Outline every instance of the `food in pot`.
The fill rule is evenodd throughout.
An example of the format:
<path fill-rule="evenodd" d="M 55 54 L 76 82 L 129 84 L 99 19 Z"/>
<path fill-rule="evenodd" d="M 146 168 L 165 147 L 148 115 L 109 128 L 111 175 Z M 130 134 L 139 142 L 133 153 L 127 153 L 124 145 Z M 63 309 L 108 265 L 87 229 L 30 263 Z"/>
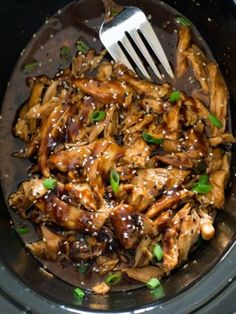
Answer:
<path fill-rule="evenodd" d="M 230 154 L 222 144 L 236 142 L 227 127 L 228 91 L 217 64 L 209 61 L 202 51 L 192 42 L 190 26 L 182 24 L 179 28 L 179 40 L 176 53 L 175 81 L 179 80 L 191 66 L 206 101 L 196 95 L 189 95 L 167 83 L 158 84 L 141 79 L 123 65 L 108 61 L 105 57 L 105 50 L 98 55 L 92 50 L 79 52 L 72 62 L 71 67 L 59 72 L 52 79 L 44 75 L 28 80 L 31 91 L 28 101 L 19 109 L 13 133 L 26 144 L 25 150 L 17 153 L 16 157 L 29 158 L 34 162 L 29 173 L 29 180 L 21 183 L 18 190 L 9 196 L 9 204 L 20 215 L 33 223 L 40 237 L 38 241 L 28 244 L 27 248 L 38 258 L 55 262 L 70 262 L 77 266 L 80 273 L 97 270 L 101 278 L 92 289 L 96 293 L 107 293 L 126 277 L 146 284 L 151 290 L 160 285 L 159 280 L 187 261 L 190 252 L 197 246 L 199 239 L 210 240 L 214 235 L 214 221 L 217 211 L 224 207 L 225 189 L 228 181 L 230 168 Z M 80 47 L 88 47 L 81 40 Z M 27 233 L 22 225 L 22 234 Z"/>

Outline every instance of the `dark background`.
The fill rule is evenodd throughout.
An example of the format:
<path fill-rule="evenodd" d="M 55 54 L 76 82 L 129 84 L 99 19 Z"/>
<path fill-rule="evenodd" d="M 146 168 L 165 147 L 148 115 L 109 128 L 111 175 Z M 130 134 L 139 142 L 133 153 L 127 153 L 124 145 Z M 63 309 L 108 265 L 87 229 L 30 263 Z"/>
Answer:
<path fill-rule="evenodd" d="M 221 68 L 224 76 L 227 82 L 231 93 L 232 113 L 235 117 L 236 89 L 236 66 L 235 62 L 236 58 L 236 50 L 235 37 L 229 36 L 228 33 L 236 34 L 236 9 L 233 0 L 180 0 L 176 1 L 170 0 L 164 0 L 188 17 L 195 23 L 198 29 L 208 43 Z M 0 0 L 0 106 L 4 96 L 4 92 L 15 64 L 22 50 L 33 35 L 45 20 L 45 19 L 70 2 L 69 0 Z M 209 307 L 208 313 L 232 313 L 236 312 L 236 292 L 235 281 L 215 300 L 216 306 L 211 312 Z M 4 314 L 3 300 L 0 299 L 0 312 Z M 207 313 L 204 309 L 203 313 Z"/>

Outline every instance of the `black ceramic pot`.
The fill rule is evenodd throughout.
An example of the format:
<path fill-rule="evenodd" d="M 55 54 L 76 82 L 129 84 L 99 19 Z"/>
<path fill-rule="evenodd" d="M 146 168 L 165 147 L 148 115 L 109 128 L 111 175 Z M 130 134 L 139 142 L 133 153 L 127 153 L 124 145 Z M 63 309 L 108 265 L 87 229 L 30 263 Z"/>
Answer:
<path fill-rule="evenodd" d="M 141 313 L 145 312 L 152 313 L 233 313 L 236 309 L 236 301 L 234 297 L 236 293 L 235 279 L 236 269 L 236 246 L 235 242 L 236 234 L 236 162 L 235 147 L 233 147 L 230 187 L 227 192 L 225 209 L 218 214 L 216 222 L 217 229 L 216 236 L 213 240 L 205 244 L 193 254 L 187 267 L 175 271 L 163 285 L 166 295 L 161 299 L 150 297 L 150 292 L 142 288 L 128 292 L 117 292 L 107 296 L 97 296 L 90 294 L 81 305 L 73 296 L 73 286 L 55 277 L 51 278 L 46 276 L 39 270 L 40 264 L 30 255 L 25 250 L 20 239 L 9 222 L 9 215 L 6 205 L 6 189 L 11 190 L 11 185 L 6 188 L 7 174 L 4 170 L 4 166 L 9 158 L 7 146 L 8 138 L 4 139 L 5 146 L 1 145 L 1 183 L 2 189 L 0 197 L 1 210 L 0 215 L 0 313 L 65 313 L 69 312 L 82 313 Z M 236 47 L 235 43 L 236 25 L 236 7 L 233 0 L 178 0 L 174 1 L 166 0 L 165 2 L 172 6 L 192 20 L 203 37 L 207 42 L 220 66 L 229 88 L 231 96 L 231 111 L 233 132 L 235 133 L 236 79 L 235 72 Z M 11 73 L 22 50 L 32 36 L 46 19 L 69 3 L 69 0 L 4 0 L 0 0 L 0 104 L 3 99 Z M 82 0 L 73 5 L 90 11 L 97 10 L 102 12 L 103 8 L 101 1 L 96 0 Z M 122 4 L 128 3 L 134 5 L 140 3 L 148 13 L 152 13 L 152 7 L 148 3 L 155 4 L 155 0 L 150 1 L 116 1 Z M 4 134 L 10 134 L 10 129 L 6 132 L 6 125 L 0 121 L 0 137 Z M 16 110 L 16 104 L 12 103 L 12 110 Z"/>

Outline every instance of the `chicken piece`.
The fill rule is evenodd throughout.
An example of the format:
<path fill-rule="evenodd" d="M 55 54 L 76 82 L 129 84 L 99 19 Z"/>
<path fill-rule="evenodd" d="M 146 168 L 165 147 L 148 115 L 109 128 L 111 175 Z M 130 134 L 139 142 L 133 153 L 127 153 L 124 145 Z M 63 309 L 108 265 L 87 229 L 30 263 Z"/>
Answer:
<path fill-rule="evenodd" d="M 182 219 L 180 227 L 180 232 L 177 240 L 178 256 L 178 265 L 180 265 L 185 261 L 186 261 L 190 250 L 192 247 L 197 241 L 199 237 L 200 231 L 200 220 L 198 215 L 196 211 L 194 210 L 193 209 L 189 215 L 185 215 Z"/>
<path fill-rule="evenodd" d="M 92 288 L 93 292 L 97 294 L 105 294 L 109 292 L 111 288 L 112 287 L 108 285 L 104 282 L 100 283 L 98 283 L 94 286 Z"/>
<path fill-rule="evenodd" d="M 198 115 L 195 109 L 196 109 L 196 107 L 194 103 L 191 98 L 191 100 L 189 100 L 185 101 L 183 106 L 182 107 L 182 113 L 184 122 L 184 126 L 188 127 L 192 127 L 196 125 L 198 121 Z M 188 104 L 190 103 L 191 105 Z"/>
<path fill-rule="evenodd" d="M 97 76 L 98 80 L 102 81 L 106 81 L 112 77 L 113 67 L 112 69 L 112 64 L 109 62 L 104 62 L 98 67 L 98 71 Z"/>
<path fill-rule="evenodd" d="M 143 267 L 134 267 L 122 270 L 127 274 L 128 277 L 144 283 L 146 283 L 152 278 L 159 278 L 163 277 L 164 273 L 163 269 L 159 267 L 155 266 L 147 266 Z"/>
<path fill-rule="evenodd" d="M 104 242 L 98 242 L 96 238 L 91 236 L 89 236 L 85 238 L 76 239 L 76 238 L 71 241 L 68 238 L 68 241 L 64 241 L 60 246 L 60 251 L 64 254 L 68 255 L 69 258 L 74 262 L 79 262 L 82 260 L 86 261 L 98 257 L 103 253 L 105 249 L 107 244 Z"/>
<path fill-rule="evenodd" d="M 206 139 L 204 139 L 203 135 L 193 129 L 189 129 L 185 134 L 185 138 L 184 145 L 187 151 L 186 154 L 188 156 L 191 158 L 196 159 L 201 159 L 199 158 L 207 157 L 209 153 L 209 148 L 208 150 Z"/>
<path fill-rule="evenodd" d="M 115 136 L 117 132 L 118 122 L 119 120 L 117 108 L 115 106 L 111 106 L 107 111 L 105 120 L 97 122 L 92 128 L 90 131 L 89 137 L 89 141 L 90 143 L 97 139 L 98 136 L 103 132 L 104 132 L 104 138 L 107 139 L 108 139 Z"/>
<path fill-rule="evenodd" d="M 40 140 L 38 154 L 38 165 L 40 170 L 45 177 L 50 177 L 50 171 L 47 163 L 48 159 L 48 148 L 50 147 L 50 143 L 53 143 L 59 135 L 62 135 L 62 130 L 69 116 L 73 114 L 74 108 L 68 105 L 62 106 L 60 105 L 54 109 L 48 117 L 48 118 L 43 121 L 40 131 Z M 54 121 L 54 123 L 51 122 Z"/>
<path fill-rule="evenodd" d="M 78 76 L 82 77 L 84 74 L 84 73 L 94 69 L 101 63 L 103 59 L 105 54 L 106 54 L 106 50 L 105 49 L 101 51 L 99 55 L 96 55 L 96 52 L 93 50 L 89 50 L 89 51 L 86 55 L 82 54 L 77 54 L 76 59 L 75 57 L 72 63 L 72 67 L 71 74 L 76 77 Z"/>
<path fill-rule="evenodd" d="M 42 103 L 38 102 L 32 107 L 30 109 L 27 113 L 27 118 L 30 119 L 40 119 L 48 115 L 54 107 L 58 106 L 62 101 L 61 96 L 62 98 L 62 94 L 61 93 L 60 97 L 56 97 L 57 93 L 57 88 L 59 84 L 59 81 L 53 81 L 48 87 L 43 98 Z"/>
<path fill-rule="evenodd" d="M 224 192 L 229 176 L 230 172 L 229 159 L 226 153 L 223 157 L 222 165 L 221 169 L 218 170 L 214 172 L 209 175 L 209 182 L 212 186 L 212 189 L 208 194 L 204 195 L 199 195 L 198 198 L 202 203 L 208 205 L 212 205 L 216 208 L 219 209 L 223 208 L 223 207 L 225 200 L 225 196 Z"/>
<path fill-rule="evenodd" d="M 177 235 L 176 231 L 172 228 L 167 228 L 163 231 L 162 235 L 163 235 L 162 239 L 163 259 L 163 268 L 165 272 L 169 272 L 170 271 L 176 267 L 178 263 L 179 254 L 177 244 Z"/>
<path fill-rule="evenodd" d="M 163 212 L 155 219 L 154 223 L 155 229 L 156 227 L 157 232 L 160 232 L 166 228 L 170 226 L 171 222 L 171 218 L 173 213 L 172 212 L 171 210 L 168 210 Z"/>
<path fill-rule="evenodd" d="M 207 166 L 206 173 L 212 173 L 218 170 L 222 167 L 223 155 L 224 154 L 222 149 L 220 148 L 216 148 L 212 150 L 210 155 L 207 158 L 206 162 Z"/>
<path fill-rule="evenodd" d="M 76 230 L 84 232 L 95 232 L 99 231 L 107 219 L 107 215 L 102 213 L 97 213 L 99 212 L 94 213 L 79 209 L 68 204 L 62 201 L 56 197 L 52 194 L 46 199 L 48 200 L 43 199 L 39 199 L 36 204 L 36 207 L 52 221 L 57 224 L 69 230 Z"/>
<path fill-rule="evenodd" d="M 125 205 L 119 205 L 111 212 L 110 217 L 111 224 L 112 224 L 115 230 L 115 235 L 126 249 L 130 249 L 131 248 L 136 244 L 139 239 L 139 234 L 132 217 L 134 212 L 133 208 L 131 206 L 127 205 L 123 204 Z"/>
<path fill-rule="evenodd" d="M 52 169 L 56 168 L 59 170 L 63 172 L 67 172 L 69 169 L 73 169 L 77 167 L 81 167 L 84 162 L 85 165 L 86 161 L 86 158 L 91 155 L 91 150 L 95 143 L 91 143 L 93 144 L 83 146 L 81 147 L 72 147 L 66 150 L 63 150 L 53 154 L 49 157 L 48 164 L 51 170 Z"/>
<path fill-rule="evenodd" d="M 42 240 L 37 241 L 30 244 L 27 244 L 27 247 L 33 255 L 42 258 L 46 260 L 54 261 L 58 261 L 60 258 L 60 254 L 57 253 L 60 251 L 60 243 L 64 241 L 66 239 L 54 233 L 44 226 L 41 226 L 41 228 Z"/>
<path fill-rule="evenodd" d="M 181 26 L 179 28 L 179 39 L 177 47 L 176 56 L 176 69 L 175 74 L 177 78 L 180 78 L 185 72 L 188 66 L 188 63 L 185 55 L 184 54 L 185 51 L 190 47 L 191 35 L 191 31 L 189 27 Z"/>
<path fill-rule="evenodd" d="M 225 134 L 218 135 L 215 137 L 213 137 L 209 138 L 209 142 L 212 147 L 215 147 L 221 144 L 226 143 L 236 143 L 236 139 L 235 138 L 232 134 L 228 133 L 223 133 Z"/>
<path fill-rule="evenodd" d="M 128 83 L 128 85 L 132 87 L 139 95 L 144 95 L 154 99 L 157 98 L 164 97 L 170 93 L 171 87 L 169 84 L 165 84 L 161 85 L 150 83 L 152 82 L 145 81 L 138 79 L 138 78 L 126 73 L 123 73 L 123 75 L 120 75 L 119 79 L 124 81 Z"/>
<path fill-rule="evenodd" d="M 97 99 L 103 103 L 108 105 L 118 103 L 119 105 L 126 104 L 128 107 L 127 100 L 128 96 L 133 94 L 132 93 L 132 89 L 128 86 L 124 86 L 120 81 L 103 81 L 101 82 L 95 79 L 78 79 L 74 80 L 74 85 L 78 88 L 79 88 L 85 93 Z"/>
<path fill-rule="evenodd" d="M 216 127 L 212 125 L 212 137 L 214 137 L 218 135 L 223 134 L 225 130 L 226 122 L 227 111 L 228 99 L 229 96 L 227 87 L 225 82 L 221 74 L 217 64 L 212 63 L 208 63 L 207 67 L 209 74 L 210 97 L 210 112 L 214 115 L 220 120 L 222 124 L 222 128 L 216 128 Z"/>
<path fill-rule="evenodd" d="M 96 260 L 96 262 L 99 267 L 99 274 L 102 276 L 113 270 L 116 266 L 118 264 L 119 260 L 118 258 L 114 258 L 111 256 L 99 256 Z"/>
<path fill-rule="evenodd" d="M 13 193 L 9 196 L 8 202 L 11 207 L 17 210 L 20 214 L 24 214 L 26 210 L 30 208 L 36 200 L 37 200 L 45 196 L 48 191 L 44 186 L 43 183 L 44 179 L 43 179 L 34 178 L 29 181 L 26 181 L 21 184 L 17 192 Z"/>
<path fill-rule="evenodd" d="M 137 211 L 142 212 L 150 205 L 155 201 L 155 198 L 163 187 L 164 187 L 168 179 L 168 171 L 161 169 L 141 169 L 137 171 L 137 176 L 132 179 L 131 182 L 134 186 L 131 194 L 128 199 L 128 203 L 134 207 Z"/>
<path fill-rule="evenodd" d="M 185 181 L 189 175 L 191 171 L 178 169 L 176 168 L 172 168 L 174 169 L 170 169 L 166 170 L 169 172 L 169 178 L 165 188 L 166 191 L 169 191 L 178 189 Z"/>
<path fill-rule="evenodd" d="M 148 113 L 151 111 L 154 113 L 160 114 L 163 113 L 163 100 L 159 99 L 147 98 L 143 98 L 138 102 L 139 106 L 143 109 Z"/>
<path fill-rule="evenodd" d="M 191 47 L 186 50 L 183 54 L 187 57 L 188 61 L 191 63 L 195 77 L 199 82 L 204 92 L 207 94 L 209 93 L 209 78 L 208 74 L 207 61 L 205 56 L 203 52 L 196 45 L 192 45 Z"/>
<path fill-rule="evenodd" d="M 157 156 L 157 159 L 163 163 L 167 164 L 180 169 L 192 169 L 193 165 L 194 165 L 192 159 L 186 154 L 188 153 L 174 153 L 176 154 L 171 153 L 173 154 L 168 154 L 161 156 Z"/>
<path fill-rule="evenodd" d="M 134 168 L 135 167 L 143 168 L 145 167 L 145 163 L 149 160 L 150 153 L 150 149 L 148 144 L 141 138 L 137 138 L 139 139 L 136 139 L 134 143 L 133 143 L 129 146 L 125 147 L 125 154 L 123 158 L 125 163 L 132 164 Z"/>
<path fill-rule="evenodd" d="M 152 115 L 149 114 L 145 115 L 142 119 L 138 119 L 142 121 L 137 122 L 136 120 L 136 124 L 131 127 L 125 131 L 130 134 L 131 133 L 141 132 L 145 127 L 154 121 L 155 117 Z"/>
<path fill-rule="evenodd" d="M 198 212 L 200 216 L 200 227 L 201 235 L 204 240 L 209 240 L 213 238 L 215 233 L 215 229 L 213 225 L 214 220 L 216 213 L 217 212 L 212 212 L 210 216 L 209 211 L 207 208 L 200 208 Z"/>
<path fill-rule="evenodd" d="M 41 96 L 45 87 L 46 84 L 49 84 L 49 79 L 45 76 L 41 76 L 35 80 L 32 87 L 30 96 L 29 100 L 25 103 L 21 109 L 20 109 L 18 117 L 14 130 L 15 135 L 21 139 L 25 142 L 29 142 L 30 137 L 36 132 L 36 119 L 28 119 L 27 114 L 29 110 L 39 104 L 41 104 L 42 97 Z"/>
<path fill-rule="evenodd" d="M 195 194 L 192 192 L 187 190 L 183 190 L 181 191 L 172 193 L 172 195 L 168 196 L 163 195 L 163 196 L 156 201 L 148 210 L 146 214 L 147 216 L 148 217 L 153 219 L 157 217 L 163 210 L 167 209 L 172 208 L 176 205 L 181 203 L 192 197 Z"/>
<path fill-rule="evenodd" d="M 149 265 L 150 261 L 152 261 L 153 257 L 153 255 L 152 251 L 155 244 L 156 243 L 155 240 L 154 240 L 147 236 L 146 236 L 142 238 L 136 250 L 134 267 L 141 267 Z"/>
<path fill-rule="evenodd" d="M 162 147 L 164 151 L 170 153 L 174 153 L 181 152 L 183 149 L 182 144 L 178 139 L 174 140 L 164 139 L 166 140 L 162 143 Z"/>
<path fill-rule="evenodd" d="M 172 132 L 177 134 L 176 135 L 177 137 L 180 131 L 180 115 L 181 101 L 182 100 L 178 101 L 176 105 L 171 106 L 171 107 L 167 112 L 163 114 L 163 120 L 165 124 L 167 131 L 167 132 L 172 133 Z"/>
<path fill-rule="evenodd" d="M 130 249 L 134 247 L 138 242 L 142 234 L 152 233 L 152 226 L 146 218 L 135 211 L 133 207 L 129 205 L 124 204 L 120 204 L 112 210 L 109 217 L 112 225 L 114 229 L 114 232 L 116 237 L 126 249 Z"/>
<path fill-rule="evenodd" d="M 181 224 L 184 218 L 184 217 L 188 216 L 192 208 L 192 204 L 191 203 L 187 203 L 180 209 L 177 212 L 174 216 L 172 220 L 172 228 L 178 233 L 180 232 Z"/>
<path fill-rule="evenodd" d="M 106 181 L 110 171 L 114 166 L 117 160 L 124 155 L 124 150 L 120 146 L 115 143 L 109 141 L 103 140 L 101 141 L 97 141 L 92 152 L 92 156 L 88 159 L 85 167 L 87 179 L 89 184 L 102 204 L 103 200 L 103 196 L 105 191 L 103 181 Z"/>
<path fill-rule="evenodd" d="M 142 121 L 143 116 L 143 112 L 137 110 L 136 106 L 132 105 L 129 109 L 125 114 L 125 118 L 123 122 L 123 126 L 122 131 L 125 132 L 126 132 L 126 130 L 133 126 L 138 122 L 136 121 Z"/>
<path fill-rule="evenodd" d="M 97 209 L 97 202 L 94 196 L 90 186 L 86 183 L 80 184 L 69 183 L 65 185 L 65 188 L 68 192 L 72 200 L 77 203 L 82 204 L 87 210 L 92 211 L 96 211 Z"/>

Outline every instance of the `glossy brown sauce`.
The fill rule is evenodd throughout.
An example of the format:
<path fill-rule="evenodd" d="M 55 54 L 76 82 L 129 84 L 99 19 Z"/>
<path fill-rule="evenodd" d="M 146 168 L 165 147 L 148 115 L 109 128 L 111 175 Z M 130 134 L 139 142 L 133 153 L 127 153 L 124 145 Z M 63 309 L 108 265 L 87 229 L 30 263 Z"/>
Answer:
<path fill-rule="evenodd" d="M 34 59 L 38 60 L 38 67 L 30 74 L 34 76 L 45 74 L 52 77 L 63 67 L 59 55 L 60 47 L 65 45 L 71 48 L 72 54 L 75 55 L 75 44 L 79 37 L 85 37 L 90 47 L 99 52 L 102 47 L 98 37 L 99 26 L 101 25 L 102 19 L 103 5 L 97 5 L 97 0 L 92 0 L 91 4 L 94 10 L 88 10 L 86 1 L 81 1 L 71 4 L 47 21 L 33 38 L 20 58 L 14 70 L 6 96 L 2 113 L 3 119 L 1 126 L 1 136 L 0 141 L 4 151 L 0 156 L 0 164 L 2 176 L 1 180 L 4 194 L 6 201 L 10 192 L 14 191 L 19 183 L 27 179 L 27 170 L 32 164 L 28 161 L 11 157 L 12 153 L 22 149 L 22 143 L 11 135 L 11 125 L 14 119 L 15 113 L 21 104 L 28 98 L 29 90 L 25 84 L 26 74 L 21 70 L 23 65 L 29 63 Z M 153 4 L 154 16 L 158 16 L 158 21 L 151 19 L 151 20 L 170 62 L 175 69 L 175 54 L 178 38 L 175 18 L 181 14 L 161 2 L 154 1 Z M 67 262 L 59 263 L 40 261 L 47 270 L 69 283 L 73 285 L 91 289 L 101 278 L 96 272 L 96 264 L 91 265 L 90 270 L 84 274 L 79 273 L 76 265 Z M 190 67 L 185 75 L 179 80 L 172 82 L 168 77 L 164 78 L 177 89 L 184 91 L 188 95 L 190 95 L 199 89 L 199 85 L 196 81 Z M 208 47 L 202 39 L 196 29 L 192 26 L 193 34 L 193 42 L 203 49 L 206 55 L 209 59 L 214 60 Z M 127 290 L 131 290 L 141 286 L 141 284 L 128 279 L 122 281 L 120 285 L 113 288 L 113 291 Z M 38 237 L 32 225 L 30 225 L 31 232 L 22 238 L 23 242 L 27 243 L 35 241 Z M 12 219 L 17 226 L 26 222 L 9 209 Z M 78 122 L 71 125 L 69 132 L 72 134 L 81 128 L 81 124 Z M 60 221 L 65 218 L 60 216 L 60 212 L 55 207 L 56 218 Z M 143 1 L 136 1 L 135 5 L 143 9 Z M 91 106 L 91 100 L 88 96 L 87 103 Z M 87 112 L 83 112 L 85 119 Z M 87 217 L 84 217 L 84 222 L 86 222 Z M 164 73 L 163 69 L 160 67 L 161 71 Z"/>

